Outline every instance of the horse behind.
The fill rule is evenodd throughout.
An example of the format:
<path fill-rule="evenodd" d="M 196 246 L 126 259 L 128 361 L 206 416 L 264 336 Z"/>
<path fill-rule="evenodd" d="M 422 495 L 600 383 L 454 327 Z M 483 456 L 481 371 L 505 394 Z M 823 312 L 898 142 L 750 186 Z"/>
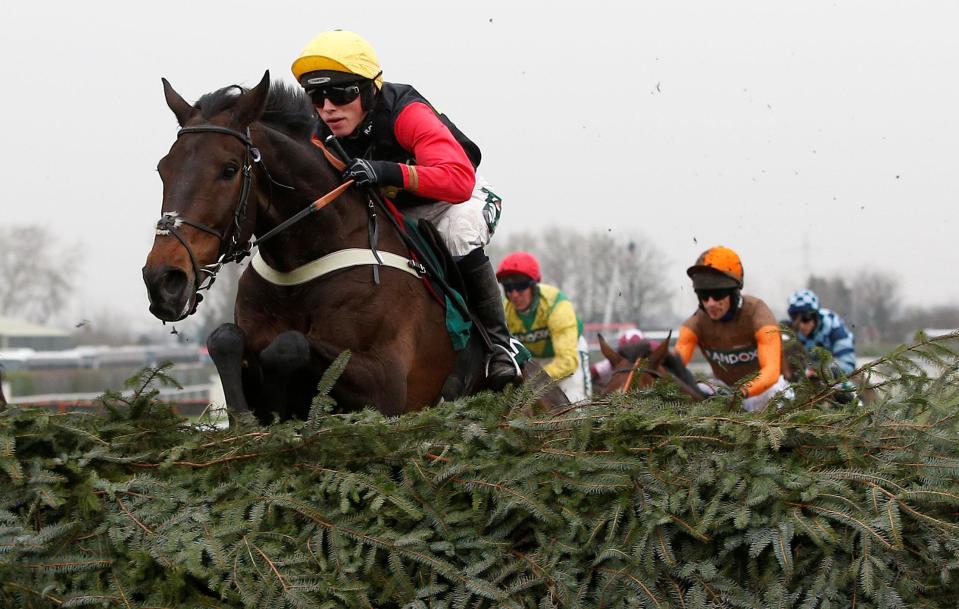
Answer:
<path fill-rule="evenodd" d="M 703 400 L 707 397 L 698 387 L 695 379 L 678 356 L 669 350 L 669 338 L 663 341 L 654 349 L 650 341 L 642 340 L 628 344 L 620 350 L 613 349 L 600 334 L 599 343 L 602 352 L 612 366 L 613 371 L 609 381 L 601 391 L 602 396 L 627 391 L 633 388 L 643 388 L 651 386 L 657 378 L 671 378 L 685 394 L 698 401 Z"/>
<path fill-rule="evenodd" d="M 298 87 L 272 86 L 267 72 L 258 85 L 248 90 L 231 86 L 206 95 L 191 106 L 163 79 L 166 101 L 180 127 L 174 142 L 157 167 L 164 187 L 155 240 L 142 271 L 153 315 L 164 321 L 177 321 L 193 313 L 222 264 L 243 258 L 253 235 L 259 238 L 257 252 L 239 280 L 234 322 L 218 327 L 208 338 L 208 348 L 222 380 L 229 409 L 253 411 L 264 424 L 274 418 L 306 417 L 321 375 L 341 352 L 349 350 L 352 357 L 330 394 L 342 409 L 357 409 L 371 405 L 391 416 L 415 410 L 455 395 L 484 389 L 484 355 L 475 337 L 463 352 L 455 352 L 445 326 L 445 305 L 428 290 L 399 233 L 363 191 L 343 184 L 333 162 L 312 140 L 316 118 L 311 101 Z M 325 273 L 311 272 L 345 256 L 347 260 Z"/>

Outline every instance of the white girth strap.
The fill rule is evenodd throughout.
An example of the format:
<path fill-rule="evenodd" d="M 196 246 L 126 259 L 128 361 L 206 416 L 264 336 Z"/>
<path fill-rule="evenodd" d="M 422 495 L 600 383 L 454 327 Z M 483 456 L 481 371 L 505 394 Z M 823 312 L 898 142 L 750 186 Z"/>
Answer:
<path fill-rule="evenodd" d="M 331 253 L 288 272 L 277 271 L 269 266 L 258 252 L 251 258 L 251 264 L 256 272 L 264 279 L 276 285 L 287 286 L 299 285 L 338 270 L 361 265 L 378 265 L 372 249 L 349 248 Z M 420 276 L 412 266 L 414 262 L 407 258 L 392 253 L 379 251 L 378 253 L 383 262 L 381 266 L 395 268 L 419 278 Z"/>

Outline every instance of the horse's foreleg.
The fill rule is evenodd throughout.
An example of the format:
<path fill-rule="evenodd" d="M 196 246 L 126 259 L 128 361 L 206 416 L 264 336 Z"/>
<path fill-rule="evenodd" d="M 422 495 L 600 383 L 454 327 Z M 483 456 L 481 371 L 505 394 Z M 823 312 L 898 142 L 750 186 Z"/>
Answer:
<path fill-rule="evenodd" d="M 243 390 L 242 373 L 242 365 L 245 348 L 245 334 L 243 330 L 233 323 L 224 323 L 213 331 L 207 339 L 207 347 L 221 380 L 228 409 L 236 411 L 249 411 L 250 408 Z"/>
<path fill-rule="evenodd" d="M 541 396 L 534 406 L 534 412 L 553 411 L 570 406 L 570 401 L 558 383 L 554 382 L 539 363 L 531 359 L 524 363 L 521 369 L 522 373 L 523 384 L 529 386 L 535 391 L 543 391 Z M 548 390 L 542 390 L 548 386 Z"/>
<path fill-rule="evenodd" d="M 260 353 L 260 362 L 263 372 L 263 380 L 262 401 L 272 410 L 278 413 L 282 419 L 288 419 L 294 412 L 302 411 L 302 403 L 305 397 L 292 385 L 302 383 L 304 373 L 308 372 L 311 364 L 311 352 L 310 345 L 305 335 L 297 331 L 287 331 L 277 336 L 266 349 Z M 306 388 L 307 392 L 315 389 L 315 385 Z"/>

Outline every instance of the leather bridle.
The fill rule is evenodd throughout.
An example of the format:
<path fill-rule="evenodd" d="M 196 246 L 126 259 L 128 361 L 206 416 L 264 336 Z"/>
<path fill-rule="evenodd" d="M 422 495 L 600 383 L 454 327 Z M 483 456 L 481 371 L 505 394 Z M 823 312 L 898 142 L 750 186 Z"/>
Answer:
<path fill-rule="evenodd" d="M 253 175 L 253 164 L 261 161 L 259 150 L 253 145 L 248 128 L 245 134 L 229 128 L 215 125 L 199 125 L 181 128 L 177 134 L 177 139 L 186 134 L 201 133 L 217 133 L 229 135 L 238 139 L 245 145 L 245 158 L 242 168 L 242 184 L 238 200 L 234 208 L 233 221 L 225 233 L 207 225 L 181 216 L 176 210 L 163 212 L 156 225 L 156 235 L 173 235 L 186 250 L 190 258 L 194 273 L 194 302 L 191 310 L 185 312 L 181 319 L 193 313 L 203 297 L 198 293 L 209 289 L 213 284 L 218 273 L 224 264 L 235 261 L 239 262 L 250 254 L 250 245 L 238 242 L 246 215 Z M 201 266 L 188 240 L 182 236 L 179 229 L 183 225 L 187 225 L 216 237 L 221 243 L 217 262 Z"/>
<path fill-rule="evenodd" d="M 241 171 L 243 180 L 239 197 L 234 209 L 233 221 L 225 233 L 207 225 L 181 216 L 176 210 L 163 213 L 156 226 L 156 235 L 171 235 L 179 241 L 189 254 L 194 273 L 194 290 L 193 305 L 177 321 L 193 314 L 202 298 L 201 291 L 209 290 L 222 266 L 230 262 L 239 262 L 249 255 L 252 248 L 273 237 L 311 213 L 318 211 L 335 200 L 353 184 L 354 180 L 348 180 L 321 197 L 299 212 L 278 225 L 254 241 L 240 244 L 239 239 L 246 216 L 248 201 L 252 186 L 253 164 L 258 163 L 272 183 L 280 185 L 272 179 L 262 162 L 260 152 L 253 144 L 249 129 L 245 133 L 225 127 L 208 124 L 181 128 L 177 134 L 178 140 L 183 134 L 202 133 L 219 133 L 238 138 L 245 146 L 245 160 Z M 221 244 L 217 262 L 200 266 L 191 246 L 178 229 L 184 224 L 217 237 Z M 375 213 L 370 218 L 371 248 L 375 248 Z M 341 163 L 324 148 L 324 153 L 334 166 L 340 168 Z M 373 274 L 378 284 L 378 272 Z"/>

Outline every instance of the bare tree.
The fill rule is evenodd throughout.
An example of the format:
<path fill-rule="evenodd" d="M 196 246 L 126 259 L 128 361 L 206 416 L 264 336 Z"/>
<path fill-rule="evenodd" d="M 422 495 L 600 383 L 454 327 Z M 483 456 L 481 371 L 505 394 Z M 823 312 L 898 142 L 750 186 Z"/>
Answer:
<path fill-rule="evenodd" d="M 893 323 L 900 307 L 900 284 L 898 279 L 893 276 L 872 270 L 865 270 L 858 273 L 852 282 L 853 302 L 853 311 L 852 315 L 863 341 L 875 343 L 885 339 L 897 340 L 901 337 L 892 336 Z"/>
<path fill-rule="evenodd" d="M 613 236 L 609 231 L 580 232 L 568 229 L 552 228 L 536 233 L 514 234 L 499 242 L 494 241 L 488 250 L 495 264 L 511 251 L 522 250 L 530 251 L 540 260 L 544 281 L 559 286 L 569 296 L 582 320 L 588 322 L 631 321 L 643 326 L 658 322 L 666 312 L 669 294 L 663 287 L 662 256 L 654 244 L 636 235 Z"/>
<path fill-rule="evenodd" d="M 10 316 L 16 316 L 42 323 L 63 309 L 74 287 L 74 272 L 81 257 L 79 246 L 62 245 L 60 240 L 46 227 L 38 225 L 0 227 L 0 313 Z"/>
<path fill-rule="evenodd" d="M 823 306 L 838 313 L 844 317 L 850 315 L 853 311 L 853 292 L 842 277 L 823 277 L 811 275 L 807 282 L 808 287 L 817 294 Z"/>
<path fill-rule="evenodd" d="M 959 306 L 951 305 L 935 305 L 930 307 L 916 306 L 911 306 L 902 311 L 898 316 L 893 328 L 896 340 L 910 341 L 917 330 L 938 329 L 943 329 L 947 330 L 959 328 Z"/>

